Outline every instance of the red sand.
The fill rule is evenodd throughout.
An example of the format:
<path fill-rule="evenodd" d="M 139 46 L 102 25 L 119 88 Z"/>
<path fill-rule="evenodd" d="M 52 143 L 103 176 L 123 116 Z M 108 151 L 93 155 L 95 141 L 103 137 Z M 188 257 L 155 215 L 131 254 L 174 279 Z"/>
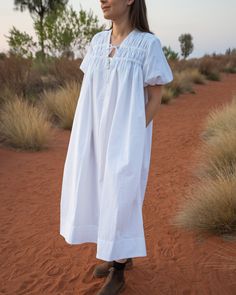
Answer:
<path fill-rule="evenodd" d="M 212 237 L 202 241 L 197 238 L 195 233 L 178 229 L 171 224 L 171 218 L 176 214 L 178 205 L 185 200 L 184 192 L 195 179 L 192 173 L 195 152 L 201 144 L 199 137 L 201 130 L 201 124 L 211 108 L 232 100 L 232 94 L 236 92 L 236 75 L 224 75 L 222 82 L 210 82 L 206 85 L 195 85 L 196 94 L 183 94 L 168 105 L 162 105 L 159 114 L 154 120 L 152 155 L 151 168 L 144 202 L 143 215 L 148 256 L 134 258 L 134 269 L 125 273 L 127 286 L 123 294 L 200 295 L 233 295 L 236 291 L 236 265 L 229 269 L 230 255 L 235 255 L 235 243 L 223 240 L 218 237 Z M 1 161 L 0 176 L 1 205 L 0 209 L 1 227 L 1 274 L 0 294 L 12 294 L 16 295 L 27 294 L 50 294 L 81 295 L 97 294 L 105 279 L 92 278 L 92 272 L 95 265 L 101 261 L 95 258 L 96 244 L 69 245 L 59 234 L 59 210 L 62 175 L 70 132 L 58 130 L 50 149 L 46 151 L 33 153 L 10 150 L 5 147 L 0 147 L 0 157 Z M 217 252 L 228 255 L 229 259 L 218 258 Z M 231 251 L 226 251 L 231 246 Z"/>

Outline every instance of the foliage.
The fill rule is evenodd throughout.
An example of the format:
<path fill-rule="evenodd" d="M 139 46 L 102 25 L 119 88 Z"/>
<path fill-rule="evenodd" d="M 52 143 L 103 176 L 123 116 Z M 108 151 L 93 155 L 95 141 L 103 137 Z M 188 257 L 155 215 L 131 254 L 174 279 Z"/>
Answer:
<path fill-rule="evenodd" d="M 78 49 L 83 57 L 86 45 L 91 39 L 93 35 L 104 28 L 103 26 L 99 27 L 98 22 L 97 16 L 94 17 L 92 11 L 87 14 L 87 12 L 81 8 L 78 15 L 71 6 L 68 8 L 59 9 L 56 11 L 51 13 L 45 18 L 44 29 L 46 44 L 47 48 L 53 56 L 65 56 L 74 57 L 74 49 Z M 40 30 L 39 29 L 39 23 L 36 21 L 35 26 L 36 31 Z"/>
<path fill-rule="evenodd" d="M 194 47 L 193 42 L 192 43 L 193 37 L 192 38 L 191 34 L 183 34 L 181 35 L 180 35 L 178 39 L 180 43 L 181 50 L 181 54 L 184 58 L 185 60 L 193 51 Z"/>
<path fill-rule="evenodd" d="M 30 35 L 25 32 L 21 32 L 13 26 L 13 27 L 9 32 L 10 35 L 6 37 L 9 39 L 7 41 L 10 49 L 10 53 L 13 54 L 27 58 L 32 58 L 33 54 L 33 52 L 35 49 L 37 45 L 37 43 L 33 41 L 33 39 Z"/>
<path fill-rule="evenodd" d="M 220 70 L 220 65 L 215 58 L 211 57 L 208 57 L 206 54 L 204 57 L 200 59 L 199 66 L 199 70 L 201 74 L 205 75 L 208 80 L 219 81 L 221 77 L 220 78 L 220 73 L 219 68 Z"/>
<path fill-rule="evenodd" d="M 236 48 L 230 49 L 232 48 L 228 48 L 225 52 L 226 55 L 232 55 L 236 54 Z"/>
<path fill-rule="evenodd" d="M 3 60 L 0 60 L 0 91 L 6 87 L 11 90 L 18 95 L 20 95 L 25 96 L 27 87 L 31 74 L 31 72 L 32 60 L 30 59 L 23 58 L 19 56 L 11 55 L 10 57 Z"/>
<path fill-rule="evenodd" d="M 178 60 L 179 58 L 178 53 L 173 51 L 170 46 L 167 47 L 165 46 L 162 48 L 165 55 L 168 60 Z"/>
<path fill-rule="evenodd" d="M 38 34 L 39 42 L 41 49 L 41 56 L 43 60 L 45 56 L 44 42 L 45 40 L 44 27 L 44 20 L 47 15 L 52 12 L 55 11 L 60 8 L 65 7 L 68 1 L 69 0 L 18 0 L 14 0 L 15 8 L 16 10 L 20 10 L 22 12 L 28 9 L 34 21 L 38 23 L 38 28 L 37 32 Z"/>
<path fill-rule="evenodd" d="M 0 52 L 0 60 L 5 60 L 3 59 L 7 58 L 7 54 L 4 52 Z"/>

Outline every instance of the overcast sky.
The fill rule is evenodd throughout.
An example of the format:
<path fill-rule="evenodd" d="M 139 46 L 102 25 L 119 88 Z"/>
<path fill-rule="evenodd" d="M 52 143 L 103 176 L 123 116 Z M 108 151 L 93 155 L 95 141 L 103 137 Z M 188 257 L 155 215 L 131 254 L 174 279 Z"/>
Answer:
<path fill-rule="evenodd" d="M 236 0 L 158 0 L 146 0 L 148 14 L 148 18 L 150 29 L 160 38 L 162 45 L 171 46 L 175 51 L 180 52 L 178 37 L 183 33 L 189 33 L 193 36 L 194 50 L 190 57 L 199 57 L 207 53 L 224 53 L 227 48 L 236 48 Z M 17 27 L 20 31 L 25 31 L 36 38 L 34 32 L 32 24 L 32 20 L 28 12 L 23 13 L 13 10 L 14 4 L 14 0 L 0 0 L 0 51 L 7 51 L 8 47 L 5 36 L 13 26 Z M 104 19 L 99 0 L 69 0 L 69 4 L 76 10 L 79 11 L 80 3 L 88 12 L 91 8 L 96 16 L 98 16 L 100 23 L 109 26 L 109 21 Z"/>

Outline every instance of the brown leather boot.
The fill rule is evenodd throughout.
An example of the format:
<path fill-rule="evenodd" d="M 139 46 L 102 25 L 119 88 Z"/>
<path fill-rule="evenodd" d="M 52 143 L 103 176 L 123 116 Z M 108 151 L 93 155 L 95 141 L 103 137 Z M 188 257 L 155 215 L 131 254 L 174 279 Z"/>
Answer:
<path fill-rule="evenodd" d="M 93 272 L 93 276 L 97 278 L 100 278 L 108 275 L 109 274 L 109 270 L 112 266 L 113 265 L 113 261 L 106 261 L 96 266 L 95 267 Z M 133 265 L 133 261 L 132 258 L 127 258 L 126 267 L 125 265 L 125 270 L 127 270 L 132 269 Z"/>
<path fill-rule="evenodd" d="M 117 269 L 113 266 L 109 269 L 109 273 L 102 287 L 96 295 L 116 295 L 121 293 L 125 288 L 125 281 L 124 272 L 125 268 L 121 269 Z"/>

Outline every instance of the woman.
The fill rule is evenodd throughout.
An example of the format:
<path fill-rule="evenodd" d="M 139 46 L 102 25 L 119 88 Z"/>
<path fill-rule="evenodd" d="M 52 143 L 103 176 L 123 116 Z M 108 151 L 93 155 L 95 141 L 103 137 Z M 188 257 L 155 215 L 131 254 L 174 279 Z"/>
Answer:
<path fill-rule="evenodd" d="M 94 268 L 94 277 L 108 276 L 99 294 L 116 294 L 125 287 L 124 270 L 126 264 L 132 266 L 132 257 L 147 256 L 143 226 L 142 209 L 148 174 L 151 150 L 152 130 L 152 121 L 160 106 L 161 98 L 161 85 L 169 83 L 173 80 L 172 72 L 163 53 L 160 41 L 149 29 L 146 13 L 145 0 L 100 0 L 104 18 L 112 21 L 111 28 L 98 33 L 93 36 L 87 53 L 79 67 L 85 73 L 76 110 L 64 169 L 61 202 L 61 214 L 60 233 L 69 244 L 79 244 L 87 242 L 97 243 L 97 249 L 96 258 L 106 261 Z"/>

